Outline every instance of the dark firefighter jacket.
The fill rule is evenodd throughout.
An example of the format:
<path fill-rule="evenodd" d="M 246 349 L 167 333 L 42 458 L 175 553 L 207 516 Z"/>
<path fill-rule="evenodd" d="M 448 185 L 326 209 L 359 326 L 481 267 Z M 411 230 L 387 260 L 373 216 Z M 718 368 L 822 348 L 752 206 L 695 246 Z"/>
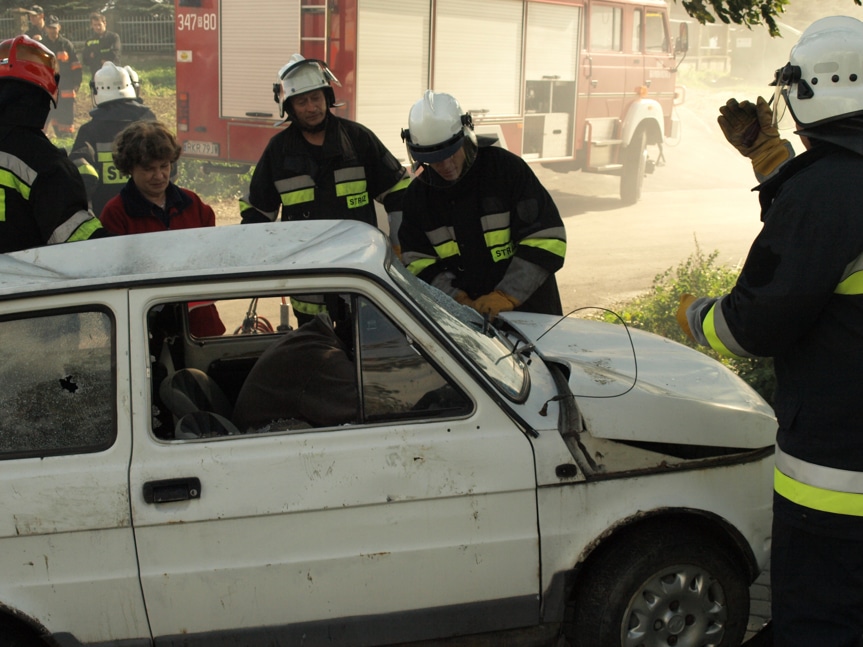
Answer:
<path fill-rule="evenodd" d="M 481 140 L 475 159 L 469 169 L 456 183 L 444 186 L 418 178 L 409 186 L 405 196 L 403 220 L 399 235 L 404 263 L 413 274 L 452 295 L 461 289 L 474 299 L 498 289 L 522 302 L 515 310 L 561 315 L 561 304 L 554 273 L 563 266 L 566 249 L 566 232 L 557 208 L 549 194 L 526 163 L 515 154 Z M 435 173 L 427 167 L 423 173 Z"/>
<path fill-rule="evenodd" d="M 0 252 L 8 252 L 50 244 L 84 240 L 94 236 L 106 235 L 100 222 L 89 212 L 85 188 L 77 171 L 65 152 L 54 146 L 41 130 L 50 105 L 43 91 L 10 81 L 3 81 L 3 99 L 0 103 L 0 204 Z M 25 103 L 31 89 L 42 95 L 32 107 Z M 8 103 L 5 95 L 7 90 L 13 94 Z"/>
<path fill-rule="evenodd" d="M 114 138 L 131 123 L 138 121 L 156 121 L 156 115 L 138 99 L 119 99 L 102 104 L 90 112 L 91 120 L 80 127 L 70 157 L 77 167 L 85 183 L 94 214 L 100 215 L 106 203 L 123 189 L 128 178 L 120 173 L 113 163 L 112 146 Z"/>
<path fill-rule="evenodd" d="M 53 52 L 57 58 L 60 71 L 59 87 L 62 98 L 73 98 L 82 81 L 82 66 L 73 44 L 69 39 L 61 35 L 55 40 L 45 37 L 41 42 Z"/>
<path fill-rule="evenodd" d="M 121 45 L 119 34 L 109 31 L 105 31 L 102 35 L 97 35 L 93 32 L 90 33 L 84 45 L 82 52 L 82 62 L 87 65 L 93 76 L 99 70 L 104 62 L 109 61 L 113 62 L 118 65 L 120 64 Z"/>
<path fill-rule="evenodd" d="M 750 251 L 735 288 L 723 298 L 696 301 L 693 334 L 724 355 L 773 357 L 777 381 L 775 407 L 778 423 L 775 490 L 778 495 L 773 511 L 793 523 L 806 520 L 806 527 L 832 534 L 860 537 L 863 526 L 863 420 L 857 408 L 863 399 L 863 382 L 858 375 L 863 362 L 863 216 L 860 180 L 863 175 L 863 156 L 829 143 L 817 142 L 813 148 L 787 163 L 778 173 L 759 187 L 764 224 Z"/>
<path fill-rule="evenodd" d="M 299 420 L 314 426 L 331 426 L 356 421 L 358 414 L 357 370 L 325 315 L 315 317 L 299 328 L 288 333 L 279 341 L 269 346 L 256 362 L 238 394 L 233 416 L 236 426 L 243 431 L 260 429 L 275 421 Z"/>
<path fill-rule="evenodd" d="M 248 194 L 241 202 L 242 223 L 271 222 L 278 219 L 280 208 L 282 221 L 309 219 L 350 219 L 378 225 L 373 200 L 382 203 L 391 218 L 400 218 L 402 195 L 410 180 L 409 174 L 371 131 L 360 124 L 328 114 L 323 147 L 316 147 L 307 143 L 298 127 L 289 126 L 270 140 L 254 171 Z"/>

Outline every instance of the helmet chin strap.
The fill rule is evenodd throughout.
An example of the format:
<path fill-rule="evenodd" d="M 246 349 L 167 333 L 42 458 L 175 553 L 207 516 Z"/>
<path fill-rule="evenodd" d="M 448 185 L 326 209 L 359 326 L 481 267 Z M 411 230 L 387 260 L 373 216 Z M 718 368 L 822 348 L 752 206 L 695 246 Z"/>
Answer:
<path fill-rule="evenodd" d="M 475 162 L 478 150 L 478 146 L 471 138 L 467 138 L 464 142 L 463 148 L 465 152 L 465 161 L 459 176 L 453 180 L 446 180 L 432 168 L 430 164 L 425 163 L 421 164 L 423 171 L 419 176 L 421 180 L 432 186 L 445 188 L 454 186 L 462 180 L 470 170 Z"/>
<path fill-rule="evenodd" d="M 329 114 L 329 110 L 327 110 L 323 120 L 319 124 L 312 126 L 308 126 L 302 125 L 297 121 L 294 122 L 299 128 L 305 132 L 314 133 L 323 131 L 326 127 Z"/>

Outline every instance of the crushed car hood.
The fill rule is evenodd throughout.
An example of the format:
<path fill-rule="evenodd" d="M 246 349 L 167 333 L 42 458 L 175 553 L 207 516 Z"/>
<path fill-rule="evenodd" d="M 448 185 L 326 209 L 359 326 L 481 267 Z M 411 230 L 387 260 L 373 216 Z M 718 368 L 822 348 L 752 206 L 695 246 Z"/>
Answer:
<path fill-rule="evenodd" d="M 776 424 L 772 408 L 748 385 L 728 368 L 704 354 L 678 343 L 647 332 L 619 325 L 569 317 L 563 318 L 526 313 L 507 313 L 502 317 L 531 342 L 542 360 L 562 364 L 569 373 L 568 384 L 593 436 L 607 439 L 729 447 L 744 449 L 766 447 L 774 444 Z"/>

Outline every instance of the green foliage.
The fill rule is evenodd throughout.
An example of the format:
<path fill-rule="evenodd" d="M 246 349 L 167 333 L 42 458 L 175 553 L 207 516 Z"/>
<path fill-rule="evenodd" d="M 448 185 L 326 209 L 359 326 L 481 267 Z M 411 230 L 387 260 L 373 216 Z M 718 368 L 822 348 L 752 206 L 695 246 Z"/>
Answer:
<path fill-rule="evenodd" d="M 689 293 L 698 296 L 720 296 L 729 292 L 736 282 L 740 269 L 717 265 L 718 250 L 706 255 L 695 240 L 696 250 L 692 255 L 675 268 L 671 268 L 656 276 L 648 292 L 618 307 L 618 316 L 607 312 L 602 319 L 612 323 L 621 323 L 658 334 L 701 351 L 726 365 L 748 383 L 771 404 L 775 382 L 772 358 L 740 359 L 723 357 L 711 349 L 695 344 L 682 331 L 676 321 L 676 315 L 681 295 Z"/>
<path fill-rule="evenodd" d="M 237 199 L 246 191 L 250 183 L 253 167 L 197 160 L 186 160 L 181 157 L 178 166 L 178 176 L 175 182 L 178 186 L 187 188 L 195 192 L 206 202 L 218 200 Z"/>
<path fill-rule="evenodd" d="M 682 5 L 686 12 L 702 24 L 709 23 L 714 24 L 717 18 L 725 24 L 733 23 L 749 26 L 763 24 L 767 25 L 771 35 L 775 36 L 780 33 L 776 23 L 777 16 L 784 11 L 789 0 L 682 0 Z"/>
<path fill-rule="evenodd" d="M 143 97 L 176 97 L 176 73 L 173 55 L 170 51 L 167 56 L 163 53 L 155 54 L 137 54 L 133 56 L 127 56 L 123 63 L 130 64 L 139 75 L 141 82 L 141 93 Z"/>
<path fill-rule="evenodd" d="M 763 24 L 767 27 L 771 36 L 780 36 L 780 31 L 776 22 L 780 14 L 784 13 L 792 0 L 673 0 L 679 1 L 686 12 L 702 24 L 708 23 L 713 24 L 718 20 L 726 24 L 737 24 L 750 27 Z M 852 2 L 859 6 L 863 0 L 848 0 L 848 5 Z M 804 0 L 796 0 L 796 3 L 803 4 Z M 823 3 L 819 1 L 818 6 Z"/>

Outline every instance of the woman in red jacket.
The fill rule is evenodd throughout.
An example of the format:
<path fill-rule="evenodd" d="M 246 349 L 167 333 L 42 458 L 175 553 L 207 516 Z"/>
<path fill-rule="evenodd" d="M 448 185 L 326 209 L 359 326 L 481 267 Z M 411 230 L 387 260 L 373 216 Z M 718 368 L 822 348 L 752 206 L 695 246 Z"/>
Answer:
<path fill-rule="evenodd" d="M 215 215 L 213 209 L 202 202 L 195 192 L 176 186 L 170 179 L 172 165 L 179 159 L 181 149 L 174 136 L 165 125 L 158 122 L 134 122 L 116 136 L 113 146 L 113 161 L 120 172 L 130 177 L 120 193 L 107 203 L 100 216 L 103 226 L 109 231 L 116 234 L 140 233 L 215 225 Z"/>
<path fill-rule="evenodd" d="M 170 179 L 172 167 L 180 157 L 181 149 L 174 136 L 163 123 L 152 121 L 133 122 L 114 138 L 112 154 L 115 166 L 122 173 L 130 177 L 123 189 L 106 204 L 100 216 L 103 227 L 113 234 L 134 234 L 177 229 L 215 226 L 215 214 L 212 208 L 201 201 L 198 195 L 191 191 L 177 186 Z M 191 331 L 197 336 L 217 336 L 226 332 L 214 305 L 209 302 L 195 302 L 189 304 Z"/>

